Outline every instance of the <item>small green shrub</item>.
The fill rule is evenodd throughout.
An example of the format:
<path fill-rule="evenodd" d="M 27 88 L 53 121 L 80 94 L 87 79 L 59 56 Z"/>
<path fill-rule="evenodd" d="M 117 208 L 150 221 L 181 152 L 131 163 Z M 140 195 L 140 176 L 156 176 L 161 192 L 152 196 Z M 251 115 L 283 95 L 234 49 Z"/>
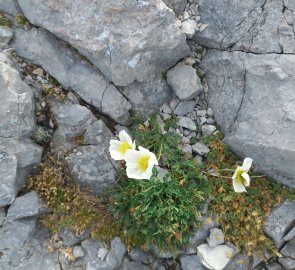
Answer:
<path fill-rule="evenodd" d="M 187 242 L 191 232 L 196 228 L 198 221 L 198 212 L 195 205 L 200 201 L 200 195 L 196 183 L 192 183 L 188 182 L 183 185 L 175 179 L 168 181 L 161 182 L 154 179 L 147 181 L 142 181 L 130 180 L 125 182 L 119 192 L 114 195 L 114 213 L 118 219 L 118 223 L 123 225 L 127 229 L 128 233 L 141 235 L 145 247 L 149 247 L 151 244 L 155 244 L 161 249 L 173 248 Z"/>
<path fill-rule="evenodd" d="M 44 127 L 40 126 L 37 126 L 32 136 L 33 140 L 39 144 L 41 144 L 41 145 L 45 143 L 50 139 L 50 135 L 48 131 L 48 129 L 47 131 Z"/>
<path fill-rule="evenodd" d="M 168 132 L 164 134 L 159 126 L 156 115 L 152 115 L 149 121 L 149 125 L 147 128 L 143 123 L 137 122 L 132 129 L 132 135 L 138 144 L 150 150 L 158 157 L 159 165 L 169 172 L 161 183 L 157 177 L 156 168 L 151 180 L 134 181 L 127 178 L 123 172 L 121 178 L 122 186 L 118 188 L 113 196 L 114 204 L 113 209 L 116 217 L 118 215 L 118 223 L 125 227 L 128 233 L 141 235 L 146 245 L 157 244 L 160 249 L 174 249 L 179 246 L 186 243 L 190 234 L 196 226 L 198 222 L 199 213 L 198 208 L 210 194 L 210 184 L 201 172 L 198 162 L 190 155 L 185 154 L 179 149 L 180 141 L 180 135 Z"/>

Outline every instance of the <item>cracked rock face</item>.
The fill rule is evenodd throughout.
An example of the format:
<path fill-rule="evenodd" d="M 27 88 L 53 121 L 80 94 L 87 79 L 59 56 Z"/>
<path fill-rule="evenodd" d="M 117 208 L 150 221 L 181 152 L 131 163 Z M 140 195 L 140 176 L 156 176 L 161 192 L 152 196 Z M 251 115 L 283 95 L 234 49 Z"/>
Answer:
<path fill-rule="evenodd" d="M 231 146 L 233 150 L 242 156 L 250 156 L 258 166 L 259 170 L 290 186 L 295 187 L 294 179 L 295 175 L 294 161 L 295 157 L 295 94 L 294 90 L 295 55 L 280 55 L 274 54 L 256 55 L 239 52 L 226 52 L 211 50 L 205 57 L 201 66 L 205 70 L 209 88 L 209 104 L 214 110 L 216 119 L 225 132 L 225 142 Z"/>
<path fill-rule="evenodd" d="M 189 53 L 184 34 L 173 24 L 175 17 L 174 13 L 160 0 L 142 1 L 125 0 L 109 1 L 100 0 L 96 1 L 79 1 L 65 0 L 61 1 L 49 0 L 21 0 L 19 4 L 27 18 L 35 25 L 41 26 L 75 47 L 81 54 L 85 56 L 111 81 L 118 86 L 125 86 L 136 80 L 143 81 L 175 64 L 178 59 L 185 57 Z"/>
<path fill-rule="evenodd" d="M 82 61 L 81 56 L 74 50 L 58 39 L 47 31 L 42 29 L 34 28 L 27 30 L 17 28 L 13 30 L 15 38 L 10 45 L 15 49 L 18 55 L 27 59 L 43 67 L 49 74 L 55 78 L 67 89 L 71 89 L 87 102 L 92 105 L 100 112 L 109 116 L 120 124 L 129 124 L 129 112 L 131 105 L 109 80 L 108 80 L 95 68 L 87 61 Z"/>
<path fill-rule="evenodd" d="M 24 183 L 25 178 L 31 170 L 33 166 L 39 163 L 41 158 L 42 148 L 33 143 L 29 138 L 33 131 L 35 126 L 33 94 L 31 88 L 22 81 L 18 72 L 13 66 L 9 58 L 1 52 L 0 57 L 0 98 L 1 102 L 0 111 L 0 170 L 1 174 L 0 187 L 0 206 L 5 206 L 11 204 L 14 200 L 17 193 Z"/>
<path fill-rule="evenodd" d="M 291 54 L 295 52 L 294 15 L 295 8 L 294 1 L 290 0 L 256 0 L 242 1 L 236 0 L 231 2 L 220 0 L 199 0 L 199 10 L 201 17 L 201 22 L 209 25 L 203 32 L 197 32 L 194 39 L 199 43 L 207 47 L 225 50 L 229 49 L 233 50 L 257 53 L 286 53 Z"/>
<path fill-rule="evenodd" d="M 108 148 L 110 140 L 113 136 L 111 132 L 106 126 L 102 120 L 98 120 L 86 107 L 68 101 L 64 102 L 52 101 L 51 104 L 53 113 L 55 114 L 58 125 L 58 128 L 55 133 L 52 141 L 53 145 L 56 150 L 69 150 L 64 160 L 66 161 L 75 180 L 82 185 L 90 187 L 94 192 L 98 193 L 115 182 L 116 169 L 110 159 Z M 75 142 L 78 137 L 81 137 L 77 147 L 77 142 Z"/>

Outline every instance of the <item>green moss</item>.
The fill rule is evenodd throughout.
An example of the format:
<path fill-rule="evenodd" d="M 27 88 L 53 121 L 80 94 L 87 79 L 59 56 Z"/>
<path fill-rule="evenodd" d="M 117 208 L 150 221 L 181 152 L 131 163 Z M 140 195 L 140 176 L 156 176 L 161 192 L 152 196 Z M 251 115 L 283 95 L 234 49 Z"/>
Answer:
<path fill-rule="evenodd" d="M 0 13 L 0 25 L 3 26 L 11 28 L 11 24 L 12 25 L 10 21 L 5 17 L 3 13 Z"/>
<path fill-rule="evenodd" d="M 25 16 L 24 14 L 20 13 L 16 15 L 15 18 L 16 22 L 21 25 L 23 26 L 27 26 L 29 25 L 29 21 L 28 20 Z"/>

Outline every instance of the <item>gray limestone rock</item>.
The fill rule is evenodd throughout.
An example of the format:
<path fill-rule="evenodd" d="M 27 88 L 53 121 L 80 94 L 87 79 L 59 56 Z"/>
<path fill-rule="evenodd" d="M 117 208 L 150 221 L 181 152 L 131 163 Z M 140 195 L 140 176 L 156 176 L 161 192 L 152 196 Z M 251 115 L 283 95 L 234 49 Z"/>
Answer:
<path fill-rule="evenodd" d="M 282 266 L 276 262 L 274 262 L 269 264 L 266 266 L 266 269 L 268 270 L 283 270 Z"/>
<path fill-rule="evenodd" d="M 284 270 L 294 270 L 295 268 L 295 260 L 290 258 L 279 258 L 278 260 L 281 265 L 282 265 Z"/>
<path fill-rule="evenodd" d="M 216 127 L 214 125 L 204 124 L 202 127 L 202 131 L 203 135 L 211 135 L 216 131 Z"/>
<path fill-rule="evenodd" d="M 167 6 L 173 10 L 176 15 L 177 16 L 178 16 L 184 12 L 186 5 L 187 4 L 186 1 L 182 0 L 163 0 L 163 1 Z"/>
<path fill-rule="evenodd" d="M 4 152 L 10 155 L 16 156 L 17 160 L 17 171 L 16 188 L 17 192 L 25 184 L 25 180 L 28 175 L 35 166 L 39 165 L 41 159 L 42 151 L 42 147 L 34 143 L 28 139 L 18 140 L 20 139 L 10 138 L 4 139 L 0 137 L 0 152 Z"/>
<path fill-rule="evenodd" d="M 221 229 L 217 228 L 214 228 L 210 229 L 210 234 L 208 239 L 207 240 L 208 245 L 213 248 L 213 247 L 217 247 L 216 246 L 224 243 L 224 235 Z"/>
<path fill-rule="evenodd" d="M 34 117 L 34 113 L 33 94 L 31 88 L 22 81 L 20 76 L 17 70 L 13 68 L 8 58 L 1 54 L 0 63 L 0 98 L 1 102 L 0 111 L 1 120 L 0 125 L 0 138 L 9 138 L 13 137 L 16 138 L 29 137 L 34 129 L 35 125 Z"/>
<path fill-rule="evenodd" d="M 198 43 L 210 48 L 216 48 L 224 50 L 229 49 L 233 50 L 257 53 L 294 53 L 295 46 L 294 43 L 294 24 L 289 24 L 291 20 L 287 20 L 283 13 L 285 9 L 293 11 L 294 6 L 293 1 L 274 0 L 274 1 L 255 0 L 245 1 L 233 1 L 229 6 L 227 2 L 220 0 L 199 0 L 199 10 L 201 19 L 200 23 L 208 24 L 208 26 L 204 31 L 196 33 L 195 38 Z"/>
<path fill-rule="evenodd" d="M 286 244 L 281 250 L 281 254 L 285 257 L 289 257 L 290 258 L 295 259 L 295 238 L 294 238 Z"/>
<path fill-rule="evenodd" d="M 196 70 L 192 67 L 188 65 L 186 65 L 182 63 L 178 63 L 177 65 L 168 71 L 167 76 L 167 80 L 172 89 L 176 95 L 180 100 L 189 100 L 197 97 L 202 90 L 202 87 L 201 82 L 199 78 L 196 73 Z"/>
<path fill-rule="evenodd" d="M 96 258 L 97 258 L 99 249 L 103 248 L 104 247 L 103 242 L 98 240 L 92 239 L 87 239 L 83 241 L 82 240 L 81 246 L 88 260 L 92 260 Z"/>
<path fill-rule="evenodd" d="M 149 270 L 150 268 L 148 266 L 144 265 L 139 262 L 135 262 L 127 260 L 124 260 L 122 268 L 122 270 Z"/>
<path fill-rule="evenodd" d="M 294 186 L 295 168 L 293 162 L 295 156 L 294 127 L 295 117 L 294 113 L 295 109 L 295 94 L 292 90 L 295 86 L 293 78 L 295 71 L 295 56 L 273 54 L 257 55 L 238 52 L 225 52 L 210 50 L 203 60 L 201 66 L 206 73 L 206 78 L 209 88 L 208 101 L 215 114 L 215 119 L 225 133 L 225 143 L 229 144 L 235 152 L 241 156 L 250 156 L 254 161 L 260 171 L 290 186 Z"/>
<path fill-rule="evenodd" d="M 20 219 L 26 217 L 30 217 L 38 215 L 39 207 L 38 197 L 37 192 L 33 191 L 17 198 L 9 208 L 7 213 L 6 220 L 8 222 L 12 222 L 17 219 Z"/>
<path fill-rule="evenodd" d="M 54 100 L 50 104 L 56 120 L 58 124 L 58 127 L 53 137 L 53 144 L 56 149 L 70 149 L 76 145 L 74 141 L 77 136 L 82 136 L 84 141 L 85 145 L 102 145 L 102 149 L 107 149 L 109 142 L 113 135 L 101 119 L 99 121 L 92 113 L 92 112 L 85 107 L 78 104 L 75 104 L 68 101 L 63 102 L 59 102 Z"/>
<path fill-rule="evenodd" d="M 119 88 L 132 105 L 132 107 L 134 110 L 141 118 L 146 119 L 148 118 L 150 114 L 158 110 L 164 103 L 168 103 L 172 97 L 172 92 L 170 87 L 164 79 L 163 79 L 161 75 L 156 77 L 151 80 L 140 82 L 135 82 L 125 87 Z"/>
<path fill-rule="evenodd" d="M 8 43 L 9 43 L 13 36 L 13 32 L 11 28 L 4 26 L 0 26 L 0 49 L 8 48 L 7 47 Z"/>
<path fill-rule="evenodd" d="M 184 270 L 201 270 L 205 269 L 204 267 L 201 263 L 197 255 L 193 255 L 189 256 L 187 255 L 185 256 L 181 256 L 179 260 L 180 260 L 181 269 Z"/>
<path fill-rule="evenodd" d="M 132 261 L 142 262 L 144 263 L 148 263 L 149 261 L 148 254 L 145 252 L 138 248 L 135 248 L 131 250 L 128 255 L 129 255 L 129 256 Z"/>
<path fill-rule="evenodd" d="M 25 220 L 18 220 L 11 223 L 7 223 L 3 226 L 0 229 L 0 240 L 1 238 L 0 247 L 0 251 L 7 249 L 12 249 L 17 247 L 21 247 L 26 241 L 33 233 L 35 231 L 36 225 L 36 220 L 34 219 L 29 219 Z"/>
<path fill-rule="evenodd" d="M 196 129 L 196 124 L 191 118 L 182 116 L 180 117 L 178 117 L 177 125 L 184 128 L 188 128 L 187 129 L 195 131 Z"/>
<path fill-rule="evenodd" d="M 289 233 L 284 236 L 283 240 L 287 242 L 288 241 L 289 241 L 293 238 L 295 237 L 295 227 L 292 228 L 294 229 L 292 229 L 288 232 Z"/>
<path fill-rule="evenodd" d="M 275 245 L 279 248 L 283 245 L 285 241 L 284 242 L 283 238 L 290 228 L 290 226 L 294 223 L 295 219 L 295 203 L 285 203 L 273 210 L 271 214 L 268 218 L 265 225 L 264 230 L 268 236 L 269 235 L 274 241 Z"/>
<path fill-rule="evenodd" d="M 189 100 L 191 101 L 181 101 L 177 106 L 174 111 L 174 115 L 175 114 L 179 116 L 183 116 L 193 111 L 193 110 L 195 106 L 195 101 L 193 100 Z"/>
<path fill-rule="evenodd" d="M 77 152 L 75 153 L 70 153 L 65 159 L 73 176 L 75 181 L 84 186 L 91 188 L 93 192 L 98 193 L 102 192 L 106 188 L 114 184 L 116 180 L 116 170 L 106 151 L 102 145 L 90 145 L 86 146 L 80 146 L 76 148 Z"/>
<path fill-rule="evenodd" d="M 143 1 L 119 0 L 110 2 L 102 0 L 96 1 L 85 0 L 81 1 L 64 0 L 57 3 L 55 0 L 23 0 L 18 2 L 26 17 L 35 25 L 41 26 L 75 47 L 80 53 L 88 58 L 110 81 L 119 86 L 125 86 L 136 80 L 141 81 L 147 80 L 152 75 L 159 74 L 164 70 L 174 65 L 177 60 L 186 56 L 189 52 L 185 37 L 177 27 L 173 24 L 175 17 L 174 13 L 160 0 Z"/>
<path fill-rule="evenodd" d="M 75 92 L 87 102 L 95 107 L 100 112 L 109 116 L 120 124 L 129 124 L 129 112 L 131 105 L 109 80 L 108 80 L 95 68 L 87 61 L 81 59 L 81 55 L 51 34 L 45 30 L 36 28 L 32 28 L 29 30 L 14 28 L 15 37 L 10 46 L 16 50 L 17 54 L 43 67 L 49 74 L 55 78 L 66 88 Z"/>
<path fill-rule="evenodd" d="M 192 145 L 192 148 L 193 152 L 198 154 L 202 156 L 208 154 L 210 151 L 210 149 L 204 144 L 200 142 L 195 143 L 197 144 Z"/>
<path fill-rule="evenodd" d="M 7 155 L 7 153 L 1 152 L 0 153 L 0 176 L 1 174 L 0 181 L 0 207 L 2 207 L 11 204 L 14 200 L 17 192 L 16 185 L 17 164 L 17 160 L 16 156 L 12 155 Z"/>
<path fill-rule="evenodd" d="M 0 11 L 1 11 L 8 14 L 13 16 L 17 15 L 20 11 L 20 10 L 15 0 L 0 0 Z"/>
<path fill-rule="evenodd" d="M 251 266 L 251 256 L 249 256 L 244 252 L 240 252 L 242 253 L 239 253 L 233 257 L 224 269 L 225 270 L 248 270 L 252 269 Z"/>
<path fill-rule="evenodd" d="M 73 246 L 79 242 L 80 241 L 79 237 L 74 234 L 73 232 L 68 229 L 64 229 L 59 232 L 61 233 L 59 233 L 64 245 L 69 247 Z"/>

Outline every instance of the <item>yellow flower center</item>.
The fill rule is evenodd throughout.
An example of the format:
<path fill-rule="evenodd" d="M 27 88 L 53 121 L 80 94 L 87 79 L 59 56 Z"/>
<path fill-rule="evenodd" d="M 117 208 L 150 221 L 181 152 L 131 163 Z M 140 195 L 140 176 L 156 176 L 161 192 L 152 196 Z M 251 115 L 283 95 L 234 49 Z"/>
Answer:
<path fill-rule="evenodd" d="M 123 154 L 125 154 L 127 150 L 132 149 L 132 146 L 127 142 L 122 142 L 119 148 L 119 151 Z"/>
<path fill-rule="evenodd" d="M 246 173 L 246 170 L 242 168 L 239 168 L 237 171 L 236 178 L 236 182 L 239 184 L 243 184 L 243 185 L 247 184 L 246 181 L 242 175 L 245 171 Z"/>
<path fill-rule="evenodd" d="M 143 171 L 146 171 L 148 168 L 148 162 L 150 158 L 150 156 L 142 156 L 138 161 L 139 168 Z"/>

